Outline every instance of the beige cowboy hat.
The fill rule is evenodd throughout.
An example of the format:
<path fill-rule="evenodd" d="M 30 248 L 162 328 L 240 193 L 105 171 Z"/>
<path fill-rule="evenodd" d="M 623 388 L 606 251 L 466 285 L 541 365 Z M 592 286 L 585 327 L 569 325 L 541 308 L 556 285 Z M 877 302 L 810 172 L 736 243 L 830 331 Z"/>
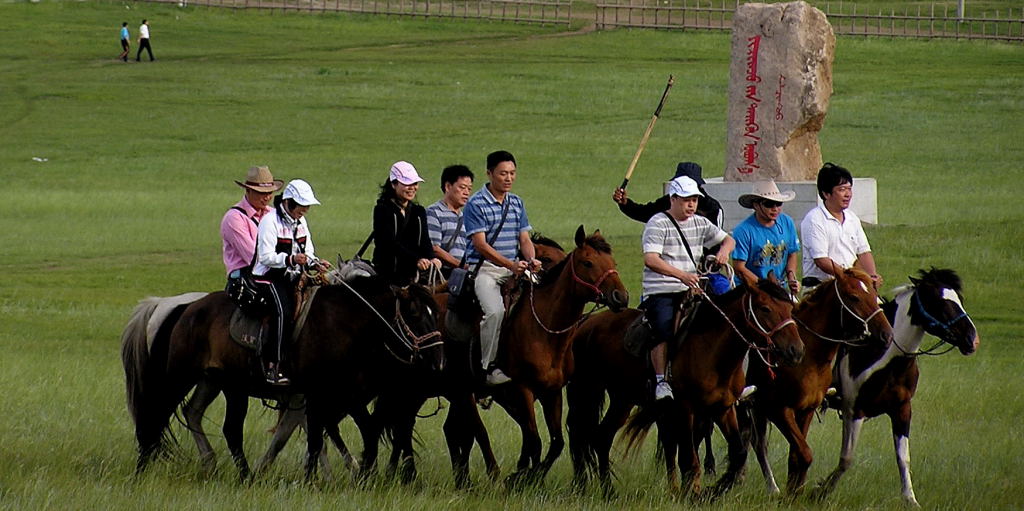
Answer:
<path fill-rule="evenodd" d="M 755 182 L 751 193 L 741 195 L 738 199 L 739 204 L 745 208 L 752 209 L 754 201 L 761 199 L 765 199 L 777 202 L 788 202 L 794 199 L 797 194 L 793 191 L 781 192 L 773 180 L 759 181 Z"/>
<path fill-rule="evenodd" d="M 244 183 L 236 180 L 235 183 L 241 187 L 264 193 L 279 191 L 284 185 L 283 180 L 275 180 L 268 166 L 252 166 L 248 171 Z"/>

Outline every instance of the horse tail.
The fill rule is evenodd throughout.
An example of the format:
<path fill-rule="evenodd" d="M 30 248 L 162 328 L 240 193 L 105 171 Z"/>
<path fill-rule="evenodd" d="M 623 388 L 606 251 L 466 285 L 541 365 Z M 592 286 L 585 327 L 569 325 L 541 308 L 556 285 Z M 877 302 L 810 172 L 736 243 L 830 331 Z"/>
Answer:
<path fill-rule="evenodd" d="M 162 297 L 149 297 L 139 302 L 132 312 L 129 320 L 122 333 L 121 340 L 121 357 L 125 373 L 127 406 L 133 422 L 137 424 L 140 416 L 145 394 L 146 373 L 150 358 L 147 326 Z"/>
<path fill-rule="evenodd" d="M 206 293 L 190 293 L 173 297 L 150 297 L 143 300 L 136 306 L 122 334 L 121 356 L 125 374 L 127 407 L 134 423 L 140 454 L 139 467 L 140 471 L 152 455 L 161 450 L 167 439 L 168 420 L 161 418 L 163 406 L 161 401 L 166 393 L 165 369 L 171 331 L 189 304 L 202 297 Z"/>
<path fill-rule="evenodd" d="M 640 405 L 631 415 L 624 428 L 623 438 L 627 440 L 626 453 L 629 454 L 635 449 L 642 445 L 651 427 L 659 421 L 667 412 L 666 407 L 657 402 Z"/>

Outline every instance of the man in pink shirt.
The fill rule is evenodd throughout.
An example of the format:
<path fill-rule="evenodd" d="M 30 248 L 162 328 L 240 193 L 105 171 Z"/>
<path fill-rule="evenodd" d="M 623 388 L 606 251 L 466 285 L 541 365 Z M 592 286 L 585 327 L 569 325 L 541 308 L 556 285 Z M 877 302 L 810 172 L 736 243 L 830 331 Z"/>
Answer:
<path fill-rule="evenodd" d="M 269 205 L 273 194 L 284 186 L 284 181 L 275 180 L 267 166 L 254 166 L 249 169 L 244 182 L 234 182 L 246 190 L 243 199 L 229 209 L 223 217 L 220 230 L 223 241 L 223 261 L 229 278 L 238 277 L 232 273 L 251 264 L 254 256 L 259 222 L 266 213 L 274 211 Z"/>

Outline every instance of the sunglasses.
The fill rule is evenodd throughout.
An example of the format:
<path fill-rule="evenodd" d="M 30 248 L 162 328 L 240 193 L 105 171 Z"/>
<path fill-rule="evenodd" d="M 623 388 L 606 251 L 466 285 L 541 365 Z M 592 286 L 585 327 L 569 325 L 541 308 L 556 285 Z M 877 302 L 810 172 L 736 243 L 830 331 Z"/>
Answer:
<path fill-rule="evenodd" d="M 763 207 L 771 209 L 782 207 L 783 203 L 769 200 L 761 200 L 760 203 Z"/>

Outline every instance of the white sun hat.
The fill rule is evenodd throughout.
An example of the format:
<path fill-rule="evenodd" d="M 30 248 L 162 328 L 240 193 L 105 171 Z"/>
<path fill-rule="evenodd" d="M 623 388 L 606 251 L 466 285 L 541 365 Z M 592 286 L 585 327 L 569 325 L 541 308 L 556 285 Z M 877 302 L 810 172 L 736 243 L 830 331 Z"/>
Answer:
<path fill-rule="evenodd" d="M 319 205 L 320 203 L 316 198 L 311 187 L 306 181 L 300 179 L 296 179 L 289 182 L 282 195 L 282 199 L 292 199 L 299 205 L 304 206 Z"/>

